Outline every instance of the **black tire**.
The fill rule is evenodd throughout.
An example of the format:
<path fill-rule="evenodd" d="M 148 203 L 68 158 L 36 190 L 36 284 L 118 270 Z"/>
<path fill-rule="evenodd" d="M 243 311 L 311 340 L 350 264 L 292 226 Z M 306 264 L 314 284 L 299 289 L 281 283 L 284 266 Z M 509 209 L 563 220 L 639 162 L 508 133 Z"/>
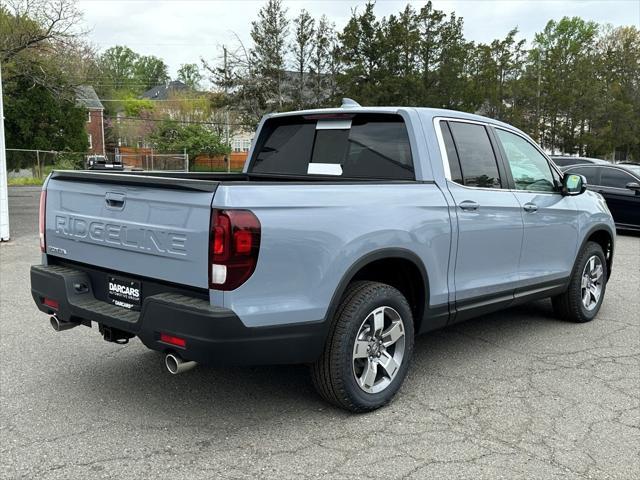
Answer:
<path fill-rule="evenodd" d="M 322 355 L 312 367 L 312 377 L 315 388 L 324 399 L 341 408 L 354 412 L 363 412 L 376 409 L 388 403 L 398 391 L 406 375 L 413 352 L 414 340 L 414 327 L 411 309 L 406 299 L 397 289 L 382 283 L 367 281 L 358 281 L 349 286 L 335 314 Z M 367 392 L 358 384 L 354 370 L 354 348 L 357 335 L 362 332 L 363 324 L 373 311 L 381 307 L 392 307 L 387 312 L 397 313 L 404 328 L 404 355 L 394 376 L 382 391 L 374 393 Z M 387 370 L 382 369 L 381 376 Z"/>
<path fill-rule="evenodd" d="M 588 322 L 594 319 L 599 311 L 605 295 L 608 275 L 606 258 L 601 246 L 597 243 L 588 241 L 578 256 L 573 270 L 568 289 L 562 294 L 552 298 L 552 302 L 554 311 L 558 317 L 564 320 L 579 323 L 583 323 Z M 600 260 L 602 267 L 602 290 L 596 305 L 591 309 L 587 309 L 584 304 L 582 298 L 582 277 L 587 263 L 593 256 L 597 256 Z"/>

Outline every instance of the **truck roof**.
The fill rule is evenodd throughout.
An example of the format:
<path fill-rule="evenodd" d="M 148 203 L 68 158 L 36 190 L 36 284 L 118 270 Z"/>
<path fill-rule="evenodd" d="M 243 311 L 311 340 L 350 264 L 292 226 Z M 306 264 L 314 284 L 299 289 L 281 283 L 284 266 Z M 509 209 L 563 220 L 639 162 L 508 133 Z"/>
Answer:
<path fill-rule="evenodd" d="M 528 137 L 528 135 L 515 127 L 495 119 L 475 114 L 459 111 L 447 109 L 424 107 L 392 106 L 360 106 L 354 103 L 353 105 L 349 104 L 340 107 L 302 110 L 268 114 L 263 119 L 278 117 L 298 115 L 341 114 L 368 113 L 381 113 L 398 114 L 402 112 L 415 112 L 424 120 L 430 121 L 435 117 L 451 117 L 475 121 L 479 121 L 514 130 Z"/>

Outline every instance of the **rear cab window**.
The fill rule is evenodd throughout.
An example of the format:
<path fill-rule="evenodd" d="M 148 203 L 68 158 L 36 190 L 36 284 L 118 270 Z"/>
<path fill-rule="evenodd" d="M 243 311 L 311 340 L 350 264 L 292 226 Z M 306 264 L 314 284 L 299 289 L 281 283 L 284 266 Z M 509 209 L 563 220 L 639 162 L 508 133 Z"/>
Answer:
<path fill-rule="evenodd" d="M 299 176 L 328 175 L 345 178 L 368 179 L 415 180 L 414 166 L 407 129 L 402 117 L 396 114 L 380 114 L 358 113 L 352 114 L 288 116 L 272 118 L 266 121 L 260 133 L 249 169 L 249 173 Z"/>

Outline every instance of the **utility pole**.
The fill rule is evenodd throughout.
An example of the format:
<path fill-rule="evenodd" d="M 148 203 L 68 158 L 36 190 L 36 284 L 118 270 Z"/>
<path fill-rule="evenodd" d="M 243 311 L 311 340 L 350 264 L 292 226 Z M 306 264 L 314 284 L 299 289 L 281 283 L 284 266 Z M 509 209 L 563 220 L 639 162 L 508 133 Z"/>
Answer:
<path fill-rule="evenodd" d="M 230 147 L 229 116 L 228 93 L 228 65 L 227 50 L 226 46 L 223 46 L 224 68 L 224 77 L 225 99 L 225 141 L 227 146 Z M 227 157 L 227 172 L 230 172 L 231 152 Z"/>
<path fill-rule="evenodd" d="M 7 175 L 6 154 L 5 143 L 4 124 L 3 101 L 2 76 L 2 71 L 0 65 L 0 241 L 9 241 L 10 237 L 8 200 Z"/>

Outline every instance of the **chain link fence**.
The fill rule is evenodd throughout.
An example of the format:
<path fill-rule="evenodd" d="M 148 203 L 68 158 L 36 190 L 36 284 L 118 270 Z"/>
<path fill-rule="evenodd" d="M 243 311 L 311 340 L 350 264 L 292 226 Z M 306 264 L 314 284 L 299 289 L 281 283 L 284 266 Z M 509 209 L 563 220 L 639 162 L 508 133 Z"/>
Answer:
<path fill-rule="evenodd" d="M 7 179 L 10 184 L 22 184 L 37 183 L 45 178 L 53 169 L 64 170 L 85 169 L 86 165 L 87 154 L 78 152 L 19 149 L 7 149 Z M 114 163 L 121 163 L 126 170 L 189 171 L 188 155 L 183 153 L 158 153 L 151 151 L 126 151 L 106 154 L 107 162 Z"/>
<path fill-rule="evenodd" d="M 17 179 L 42 179 L 55 168 L 62 169 L 74 169 L 83 168 L 85 156 L 83 153 L 67 151 L 63 152 L 40 150 L 14 149 L 6 149 L 7 167 L 7 178 L 9 181 Z"/>
<path fill-rule="evenodd" d="M 143 152 L 122 152 L 107 155 L 108 159 L 122 164 L 126 169 L 165 171 L 188 171 L 189 167 L 188 154 L 164 153 L 157 153 L 153 151 L 145 151 Z"/>

